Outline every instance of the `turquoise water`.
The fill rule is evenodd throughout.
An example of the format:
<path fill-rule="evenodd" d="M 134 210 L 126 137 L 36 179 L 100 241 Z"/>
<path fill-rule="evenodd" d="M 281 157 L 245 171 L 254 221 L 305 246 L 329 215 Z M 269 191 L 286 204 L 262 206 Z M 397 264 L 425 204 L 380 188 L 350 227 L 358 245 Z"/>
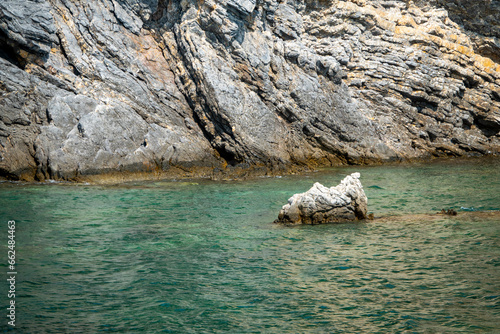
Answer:
<path fill-rule="evenodd" d="M 359 171 L 369 200 L 369 209 L 377 216 L 431 213 L 450 208 L 461 210 L 500 210 L 500 160 L 474 161 L 399 166 L 337 168 L 298 176 L 219 182 L 205 180 L 140 182 L 117 186 L 101 186 L 58 184 L 31 185 L 0 183 L 0 216 L 2 220 L 0 270 L 7 273 L 7 220 L 16 219 L 17 262 L 16 301 L 16 331 L 20 333 L 84 333 L 107 332 L 132 333 L 498 333 L 500 329 L 500 222 L 499 218 L 467 219 L 446 216 L 436 220 L 398 218 L 388 222 L 354 223 L 289 228 L 271 224 L 282 206 L 293 193 L 306 191 L 316 181 L 335 186 L 346 174 Z M 8 307 L 7 283 L 0 285 L 1 313 Z M 0 329 L 7 331 L 7 317 L 0 315 Z"/>

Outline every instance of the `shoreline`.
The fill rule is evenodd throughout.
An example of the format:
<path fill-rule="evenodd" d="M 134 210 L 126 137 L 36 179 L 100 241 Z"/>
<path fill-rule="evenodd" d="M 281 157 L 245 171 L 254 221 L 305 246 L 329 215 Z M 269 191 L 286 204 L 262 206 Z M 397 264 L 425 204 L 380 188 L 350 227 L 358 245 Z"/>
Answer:
<path fill-rule="evenodd" d="M 15 180 L 4 177 L 0 177 L 0 183 L 6 182 L 28 184 L 49 184 L 60 183 L 75 184 L 98 185 L 118 185 L 131 182 L 162 181 L 193 180 L 232 181 L 248 180 L 266 177 L 276 177 L 290 175 L 304 175 L 308 173 L 323 171 L 335 168 L 377 167 L 384 166 L 388 167 L 395 166 L 413 166 L 421 164 L 434 164 L 447 163 L 451 164 L 472 163 L 487 163 L 500 162 L 500 156 L 496 155 L 484 155 L 486 156 L 444 157 L 437 157 L 397 161 L 381 162 L 361 164 L 348 164 L 324 166 L 318 165 L 314 166 L 300 165 L 292 165 L 287 168 L 280 166 L 271 168 L 264 166 L 255 166 L 244 164 L 233 166 L 227 166 L 223 169 L 218 167 L 195 167 L 190 168 L 172 167 L 167 170 L 157 171 L 119 171 L 107 172 L 96 174 L 82 175 L 66 178 L 47 179 L 42 181 L 38 181 L 33 178 Z"/>

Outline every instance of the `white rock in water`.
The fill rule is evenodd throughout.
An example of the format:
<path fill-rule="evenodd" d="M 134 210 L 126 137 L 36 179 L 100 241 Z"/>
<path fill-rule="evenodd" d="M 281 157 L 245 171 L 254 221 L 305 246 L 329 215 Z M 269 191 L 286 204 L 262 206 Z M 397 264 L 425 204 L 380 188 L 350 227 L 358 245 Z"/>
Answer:
<path fill-rule="evenodd" d="M 287 204 L 283 206 L 275 223 L 294 224 L 316 224 L 359 220 L 367 218 L 367 198 L 360 181 L 360 173 L 353 173 L 342 180 L 340 184 L 335 187 L 328 188 L 316 182 L 311 189 L 304 193 L 294 195 L 289 199 Z"/>

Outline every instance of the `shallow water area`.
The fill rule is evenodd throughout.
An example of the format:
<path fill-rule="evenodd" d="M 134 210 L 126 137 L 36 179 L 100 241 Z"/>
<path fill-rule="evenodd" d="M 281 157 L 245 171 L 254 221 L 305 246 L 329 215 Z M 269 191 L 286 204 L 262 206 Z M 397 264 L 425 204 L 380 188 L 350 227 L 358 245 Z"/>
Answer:
<path fill-rule="evenodd" d="M 190 180 L 133 182 L 112 186 L 73 184 L 18 184 L 5 182 L 0 184 L 0 216 L 4 222 L 0 246 L 2 271 L 7 272 L 7 220 L 16 220 L 16 330 L 22 333 L 92 333 L 101 331 L 128 333 L 354 333 L 496 333 L 500 323 L 500 220 L 495 211 L 500 210 L 500 160 L 491 159 L 388 166 L 331 168 L 308 174 L 237 181 Z M 333 225 L 286 227 L 272 224 L 283 204 L 295 193 L 307 191 L 315 181 L 333 187 L 346 175 L 358 171 L 369 200 L 369 210 L 377 216 L 391 219 Z M 427 216 L 444 208 L 458 210 L 459 216 Z M 8 306 L 7 285 L 1 284 L 0 300 L 3 311 Z M 0 329 L 8 330 L 6 318 L 1 316 Z"/>

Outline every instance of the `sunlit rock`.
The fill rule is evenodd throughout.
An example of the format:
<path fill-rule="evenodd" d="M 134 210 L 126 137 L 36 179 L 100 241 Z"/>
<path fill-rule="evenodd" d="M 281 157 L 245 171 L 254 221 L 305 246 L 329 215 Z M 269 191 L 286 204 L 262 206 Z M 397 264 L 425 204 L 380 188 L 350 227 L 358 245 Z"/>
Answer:
<path fill-rule="evenodd" d="M 304 193 L 296 194 L 289 199 L 287 204 L 283 206 L 275 223 L 292 224 L 317 224 L 359 220 L 367 218 L 367 198 L 360 181 L 360 173 L 353 173 L 342 180 L 340 184 L 335 187 L 328 188 L 316 182 L 311 189 Z"/>
<path fill-rule="evenodd" d="M 306 0 L 207 0 L 201 1 L 113 0 L 62 1 L 56 0 L 0 0 L 0 178 L 28 180 L 62 179 L 77 180 L 101 174 L 128 173 L 170 177 L 194 175 L 216 177 L 244 169 L 270 175 L 308 167 L 429 159 L 433 157 L 490 155 L 500 154 L 500 37 L 498 1 Z"/>

